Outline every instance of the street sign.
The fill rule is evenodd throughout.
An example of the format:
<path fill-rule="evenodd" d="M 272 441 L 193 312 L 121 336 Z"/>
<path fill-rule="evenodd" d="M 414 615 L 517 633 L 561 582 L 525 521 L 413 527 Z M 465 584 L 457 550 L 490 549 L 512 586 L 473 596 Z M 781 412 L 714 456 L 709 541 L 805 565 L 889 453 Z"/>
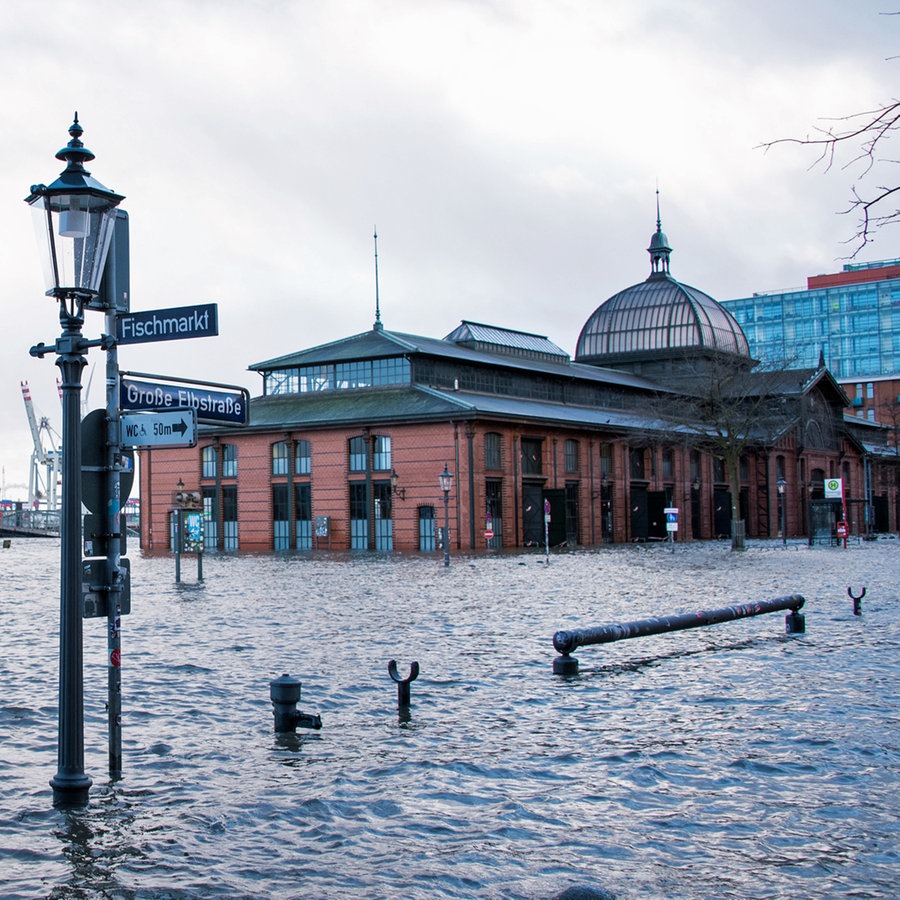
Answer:
<path fill-rule="evenodd" d="M 678 532 L 678 519 L 679 509 L 670 507 L 663 510 L 666 516 L 666 524 L 667 532 Z"/>
<path fill-rule="evenodd" d="M 843 495 L 842 478 L 830 478 L 825 480 L 824 485 L 824 495 L 826 499 L 842 499 Z"/>
<path fill-rule="evenodd" d="M 122 443 L 126 446 L 137 447 L 160 446 L 195 446 L 197 437 L 196 430 L 196 413 L 191 408 L 171 411 L 144 412 L 121 416 L 121 431 Z"/>
<path fill-rule="evenodd" d="M 155 383 L 122 378 L 120 390 L 120 408 L 124 411 L 190 409 L 194 411 L 198 422 L 209 424 L 227 424 L 246 425 L 249 420 L 249 394 L 245 389 L 221 390 L 217 387 L 197 382 L 183 382 L 176 384 Z"/>
<path fill-rule="evenodd" d="M 133 344 L 214 336 L 218 335 L 217 304 L 204 304 L 194 306 L 135 312 L 119 315 L 117 319 L 117 340 L 119 344 Z"/>

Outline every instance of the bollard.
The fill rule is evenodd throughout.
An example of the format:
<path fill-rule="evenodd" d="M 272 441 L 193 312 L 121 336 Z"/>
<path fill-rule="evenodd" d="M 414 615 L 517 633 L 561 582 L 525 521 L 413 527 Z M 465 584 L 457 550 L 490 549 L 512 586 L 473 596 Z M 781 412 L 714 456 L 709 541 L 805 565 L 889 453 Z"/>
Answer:
<path fill-rule="evenodd" d="M 711 625 L 742 618 L 788 609 L 793 611 L 786 618 L 786 631 L 792 634 L 805 632 L 805 617 L 797 612 L 806 602 L 801 595 L 792 595 L 787 597 L 777 598 L 714 610 L 646 619 L 628 623 L 607 625 L 595 628 L 570 631 L 557 631 L 553 639 L 553 645 L 561 655 L 553 660 L 553 673 L 561 675 L 574 675 L 578 673 L 578 660 L 569 654 L 579 646 L 612 642 L 639 637 Z"/>
<path fill-rule="evenodd" d="M 403 680 L 399 676 L 396 661 L 391 659 L 388 664 L 388 672 L 393 681 L 397 682 L 398 705 L 398 709 L 405 709 L 409 707 L 410 703 L 410 683 L 418 677 L 419 671 L 419 664 L 416 660 L 411 663 L 409 675 Z"/>
<path fill-rule="evenodd" d="M 853 614 L 857 616 L 862 616 L 861 601 L 866 596 L 866 587 L 863 585 L 861 594 L 857 596 L 853 593 L 850 587 L 847 588 L 848 595 L 853 601 Z"/>
<path fill-rule="evenodd" d="M 297 727 L 321 729 L 321 720 L 319 716 L 302 713 L 295 708 L 300 699 L 301 689 L 301 682 L 286 673 L 270 682 L 270 698 L 273 704 L 274 724 L 274 729 L 276 733 L 294 732 Z"/>

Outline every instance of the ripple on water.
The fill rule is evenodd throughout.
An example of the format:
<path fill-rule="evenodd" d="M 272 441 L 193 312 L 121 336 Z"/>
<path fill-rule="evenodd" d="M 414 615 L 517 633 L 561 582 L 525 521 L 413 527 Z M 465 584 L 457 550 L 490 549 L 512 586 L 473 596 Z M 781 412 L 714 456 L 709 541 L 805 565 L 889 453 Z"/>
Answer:
<path fill-rule="evenodd" d="M 0 612 L 0 671 L 5 693 L 0 710 L 0 768 L 7 785 L 0 803 L 3 897 L 118 898 L 272 897 L 547 898 L 574 883 L 602 885 L 620 897 L 893 897 L 900 842 L 896 816 L 898 651 L 895 592 L 900 562 L 877 543 L 840 554 L 804 553 L 752 548 L 738 559 L 717 544 L 680 549 L 676 555 L 638 547 L 554 557 L 549 567 L 533 556 L 479 559 L 444 570 L 430 558 L 206 557 L 204 585 L 175 589 L 170 558 L 133 558 L 134 612 L 123 623 L 124 778 L 104 782 L 106 665 L 104 622 L 85 622 L 85 763 L 95 782 L 89 809 L 69 815 L 50 809 L 47 781 L 55 769 L 56 636 L 54 591 L 15 577 L 18 601 Z M 569 680 L 551 676 L 554 631 L 675 612 L 740 602 L 764 590 L 765 597 L 797 592 L 807 595 L 807 636 L 787 639 L 778 615 L 578 651 L 582 674 Z M 287 671 L 302 680 L 301 710 L 322 714 L 323 730 L 275 737 L 267 682 Z M 421 663 L 409 711 L 399 714 L 386 662 Z M 865 625 L 848 613 L 844 581 L 870 584 Z M 21 565 L 43 572 L 53 564 L 30 547 Z"/>

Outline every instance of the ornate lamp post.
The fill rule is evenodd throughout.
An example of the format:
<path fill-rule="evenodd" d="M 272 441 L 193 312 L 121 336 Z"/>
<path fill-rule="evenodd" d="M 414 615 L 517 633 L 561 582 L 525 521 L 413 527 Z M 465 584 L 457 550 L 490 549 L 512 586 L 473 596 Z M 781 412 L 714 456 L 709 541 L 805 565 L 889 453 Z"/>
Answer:
<path fill-rule="evenodd" d="M 780 514 L 780 522 L 783 546 L 786 545 L 786 536 L 785 523 L 786 519 L 785 498 L 786 480 L 782 477 L 777 479 L 777 491 L 779 496 Z"/>
<path fill-rule="evenodd" d="M 449 547 L 449 495 L 453 482 L 453 475 L 445 464 L 444 470 L 439 476 L 440 487 L 443 492 L 444 502 L 444 535 L 443 546 L 444 566 L 448 568 L 450 564 Z"/>
<path fill-rule="evenodd" d="M 109 339 L 87 341 L 81 336 L 85 306 L 97 297 L 115 222 L 116 208 L 123 198 L 92 178 L 83 165 L 95 158 L 80 140 L 82 132 L 76 113 L 68 144 L 55 155 L 67 166 L 53 184 L 32 186 L 27 202 L 34 213 L 48 295 L 58 300 L 62 334 L 50 348 L 42 343 L 30 349 L 33 356 L 40 357 L 55 351 L 62 381 L 63 446 L 61 532 L 58 771 L 50 783 L 54 793 L 54 806 L 86 805 L 92 780 L 84 773 L 83 696 L 83 663 L 81 487 L 81 433 L 80 400 L 82 371 L 86 364 L 85 351 L 92 346 L 108 347 Z"/>

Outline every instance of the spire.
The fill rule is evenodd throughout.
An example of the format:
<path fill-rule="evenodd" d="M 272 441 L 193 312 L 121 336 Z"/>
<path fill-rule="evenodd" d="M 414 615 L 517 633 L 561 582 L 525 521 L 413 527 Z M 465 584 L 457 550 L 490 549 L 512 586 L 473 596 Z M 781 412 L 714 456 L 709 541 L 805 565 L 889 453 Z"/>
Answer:
<path fill-rule="evenodd" d="M 824 348 L 820 346 L 820 350 L 818 362 L 818 369 L 825 369 L 827 366 L 824 353 Z"/>
<path fill-rule="evenodd" d="M 379 331 L 383 330 L 383 325 L 381 321 L 380 308 L 379 286 L 378 267 L 377 236 L 377 227 L 375 227 L 374 234 L 374 243 L 375 251 L 374 255 L 375 261 L 375 288 L 376 310 L 375 320 L 373 326 L 373 331 Z"/>
<path fill-rule="evenodd" d="M 653 235 L 648 250 L 651 256 L 651 277 L 669 277 L 669 258 L 672 251 L 668 244 L 668 240 L 661 227 L 659 192 L 657 187 L 656 194 L 656 202 L 657 212 L 656 231 Z"/>

